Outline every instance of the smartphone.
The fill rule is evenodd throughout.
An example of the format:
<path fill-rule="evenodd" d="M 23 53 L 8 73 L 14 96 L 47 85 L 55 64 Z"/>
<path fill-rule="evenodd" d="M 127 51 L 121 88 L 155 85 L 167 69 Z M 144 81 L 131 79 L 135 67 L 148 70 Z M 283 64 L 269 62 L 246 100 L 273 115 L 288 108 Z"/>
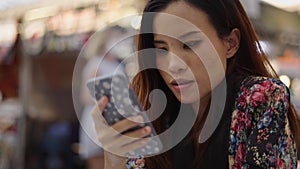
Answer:
<path fill-rule="evenodd" d="M 142 127 L 147 126 L 151 127 L 152 132 L 148 135 L 149 139 L 148 143 L 144 146 L 140 148 L 134 150 L 128 153 L 129 156 L 134 156 L 141 155 L 146 156 L 158 154 L 162 149 L 162 143 L 159 137 L 152 137 L 157 135 L 153 126 L 148 117 L 146 112 L 141 105 L 135 93 L 131 87 L 129 87 L 129 81 L 126 75 L 121 73 L 108 76 L 102 76 L 98 77 L 88 80 L 87 85 L 91 95 L 97 100 L 104 96 L 108 96 L 108 103 L 103 111 L 103 115 L 108 125 L 112 125 L 117 122 L 123 119 L 127 118 L 131 116 L 141 115 L 144 119 L 145 123 L 124 132 L 127 132 L 135 130 Z"/>

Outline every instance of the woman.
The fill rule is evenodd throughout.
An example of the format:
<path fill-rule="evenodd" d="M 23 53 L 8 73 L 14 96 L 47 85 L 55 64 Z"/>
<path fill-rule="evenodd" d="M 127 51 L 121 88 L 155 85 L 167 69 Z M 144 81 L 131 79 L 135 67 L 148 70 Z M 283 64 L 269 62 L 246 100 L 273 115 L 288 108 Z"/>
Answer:
<path fill-rule="evenodd" d="M 185 138 L 172 149 L 156 156 L 145 158 L 127 159 L 105 152 L 106 168 L 124 168 L 125 164 L 127 168 L 165 169 L 170 168 L 202 168 L 206 169 L 225 168 L 296 168 L 296 153 L 295 138 L 298 134 L 296 113 L 290 102 L 288 89 L 277 77 L 260 46 L 255 32 L 239 0 L 150 0 L 144 10 L 139 41 L 139 50 L 155 48 L 155 52 L 152 56 L 140 54 L 139 61 L 141 70 L 154 63 L 156 69 L 146 69 L 138 73 L 132 84 L 139 98 L 145 109 L 149 109 L 150 105 L 149 94 L 153 89 L 162 89 L 167 96 L 168 102 L 162 115 L 152 123 L 160 134 L 174 123 L 181 103 L 187 106 L 186 112 L 191 111 L 197 113 L 197 119 L 191 130 Z M 147 144 L 147 139 L 142 139 L 129 143 L 120 137 L 108 132 L 108 127 L 99 115 L 99 111 L 94 110 L 93 115 L 100 140 L 107 149 L 112 148 L 124 153 Z M 213 101 L 212 93 L 226 80 L 226 105 L 222 113 L 221 119 L 217 124 L 216 130 L 208 138 L 201 141 L 201 133 L 205 132 L 205 122 L 209 117 L 209 108 Z M 144 121 L 139 116 L 117 122 L 112 127 L 121 133 L 139 124 L 130 120 Z M 151 129 L 147 127 L 126 133 L 127 136 L 142 138 L 148 135 Z M 99 102 L 97 109 L 102 111 L 107 103 L 107 98 L 103 97 Z M 183 21 L 191 22 L 193 26 L 186 26 Z M 179 18 L 178 20 L 164 16 L 165 14 Z M 221 63 L 212 69 L 213 63 Z M 158 12 L 148 16 L 147 12 Z M 151 102 L 151 107 L 156 105 Z"/>

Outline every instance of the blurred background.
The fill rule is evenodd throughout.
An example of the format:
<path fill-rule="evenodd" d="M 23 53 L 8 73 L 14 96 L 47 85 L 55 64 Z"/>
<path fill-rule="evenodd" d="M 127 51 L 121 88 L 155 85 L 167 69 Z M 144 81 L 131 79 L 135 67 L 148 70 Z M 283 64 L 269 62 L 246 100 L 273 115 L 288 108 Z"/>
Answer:
<path fill-rule="evenodd" d="M 87 160 L 79 155 L 80 144 L 79 139 L 80 124 L 74 108 L 72 96 L 72 79 L 75 63 L 80 53 L 81 49 L 89 39 L 92 34 L 119 19 L 125 16 L 140 13 L 145 5 L 146 0 L 6 0 L 0 0 L 0 7 L 0 169 L 88 169 Z M 272 64 L 279 74 L 282 81 L 291 89 L 292 99 L 298 110 L 300 109 L 300 0 L 242 0 L 259 36 L 264 49 L 269 56 Z M 127 22 L 122 22 L 119 26 L 138 31 L 139 17 Z M 88 60 L 79 59 L 79 69 L 83 69 Z"/>

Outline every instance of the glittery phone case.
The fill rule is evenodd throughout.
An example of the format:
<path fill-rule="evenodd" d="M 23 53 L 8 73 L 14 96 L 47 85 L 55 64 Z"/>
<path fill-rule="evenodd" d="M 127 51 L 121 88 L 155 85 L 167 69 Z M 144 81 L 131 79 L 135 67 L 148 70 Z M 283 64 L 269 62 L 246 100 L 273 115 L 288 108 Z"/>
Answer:
<path fill-rule="evenodd" d="M 143 109 L 133 89 L 129 87 L 129 81 L 125 75 L 121 74 L 116 74 L 112 76 L 102 76 L 91 79 L 87 82 L 87 86 L 89 89 L 91 95 L 98 101 L 104 95 L 108 97 L 109 101 L 107 105 L 103 111 L 103 115 L 108 124 L 108 125 L 112 125 L 117 122 L 125 118 L 136 115 L 140 115 L 143 116 L 145 123 L 141 124 L 141 125 L 131 129 L 125 132 L 134 130 L 146 126 L 150 126 L 152 132 L 147 136 L 149 139 L 148 143 L 144 146 L 135 150 L 128 152 L 127 156 L 136 156 L 140 155 L 147 156 L 157 154 L 162 150 L 162 144 L 159 138 L 153 136 L 157 136 L 155 130 L 150 122 L 148 117 L 146 113 Z"/>

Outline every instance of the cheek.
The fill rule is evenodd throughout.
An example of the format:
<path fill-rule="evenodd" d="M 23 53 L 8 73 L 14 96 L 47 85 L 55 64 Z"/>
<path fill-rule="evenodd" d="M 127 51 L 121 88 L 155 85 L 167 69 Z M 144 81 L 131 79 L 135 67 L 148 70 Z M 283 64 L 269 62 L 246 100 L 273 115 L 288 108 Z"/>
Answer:
<path fill-rule="evenodd" d="M 160 70 L 164 70 L 165 71 L 167 67 L 167 63 L 166 65 L 167 61 L 162 57 L 156 57 L 156 67 L 160 72 Z"/>
<path fill-rule="evenodd" d="M 200 76 L 202 76 L 201 80 L 207 80 L 211 82 L 213 87 L 220 83 L 221 80 L 225 77 L 226 65 L 226 61 L 227 61 L 226 57 L 222 48 L 216 48 L 211 44 L 207 43 L 209 44 L 205 44 L 202 46 L 197 51 L 197 57 L 200 57 L 200 62 L 198 68 L 199 72 L 201 72 Z"/>
<path fill-rule="evenodd" d="M 216 67 L 224 67 L 223 65 L 227 66 L 226 65 L 227 55 L 227 50 L 225 46 L 222 41 L 218 39 L 214 39 L 211 41 L 207 39 L 208 40 L 204 41 L 200 48 L 198 48 L 197 52 L 198 56 L 201 56 L 201 59 L 204 64 L 207 64 L 207 67 L 213 66 Z M 215 65 L 212 65 L 213 64 Z"/>

